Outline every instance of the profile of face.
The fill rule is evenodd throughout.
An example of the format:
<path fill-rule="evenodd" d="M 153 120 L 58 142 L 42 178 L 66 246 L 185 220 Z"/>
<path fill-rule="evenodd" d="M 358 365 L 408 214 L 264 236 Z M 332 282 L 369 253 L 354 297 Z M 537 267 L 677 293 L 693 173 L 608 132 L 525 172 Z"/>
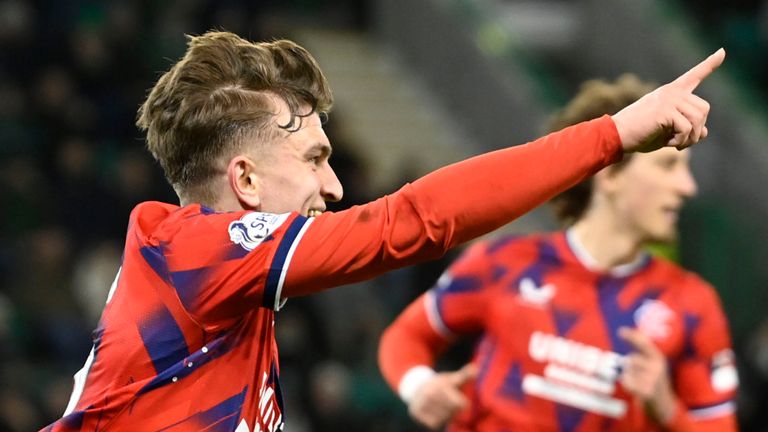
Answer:
<path fill-rule="evenodd" d="M 669 242 L 675 240 L 677 233 L 677 221 L 685 200 L 695 195 L 697 191 L 697 186 L 690 170 L 690 150 L 679 151 L 673 148 L 666 148 L 654 152 L 634 154 L 629 162 L 621 169 L 599 173 L 603 178 L 596 183 L 603 189 L 616 218 L 616 223 L 626 232 L 641 242 Z"/>
<path fill-rule="evenodd" d="M 306 216 L 317 216 L 326 210 L 326 202 L 337 202 L 343 197 L 343 187 L 329 163 L 332 147 L 323 129 L 320 117 L 316 112 L 309 116 L 301 119 L 301 128 L 290 132 L 280 129 L 270 142 L 254 146 L 251 151 L 252 174 L 250 178 L 254 179 L 257 198 L 249 207 L 253 210 L 271 213 L 285 213 L 295 211 Z M 276 124 L 283 125 L 288 123 L 290 119 L 289 108 L 281 98 L 273 98 L 277 107 Z"/>

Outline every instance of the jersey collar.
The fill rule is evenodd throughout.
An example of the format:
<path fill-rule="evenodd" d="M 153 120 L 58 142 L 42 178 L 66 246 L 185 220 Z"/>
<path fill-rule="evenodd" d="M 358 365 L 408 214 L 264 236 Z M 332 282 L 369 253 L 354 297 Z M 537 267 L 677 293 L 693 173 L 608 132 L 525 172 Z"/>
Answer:
<path fill-rule="evenodd" d="M 643 252 L 632 262 L 615 266 L 607 270 L 607 271 L 599 266 L 596 260 L 577 239 L 573 228 L 570 228 L 565 231 L 566 242 L 571 251 L 580 263 L 589 270 L 596 273 L 607 273 L 614 277 L 625 277 L 635 273 L 642 269 L 650 261 L 650 256 L 647 252 Z"/>

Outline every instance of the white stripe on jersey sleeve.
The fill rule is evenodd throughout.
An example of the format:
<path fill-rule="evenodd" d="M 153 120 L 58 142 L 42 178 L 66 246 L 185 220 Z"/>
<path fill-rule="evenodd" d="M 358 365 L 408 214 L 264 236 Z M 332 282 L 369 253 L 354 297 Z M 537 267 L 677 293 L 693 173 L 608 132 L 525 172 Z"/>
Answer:
<path fill-rule="evenodd" d="M 735 412 L 735 403 L 732 401 L 728 401 L 723 403 L 709 407 L 689 410 L 689 414 L 694 418 L 698 420 L 705 420 L 724 416 L 732 414 Z"/>
<path fill-rule="evenodd" d="M 315 218 L 312 217 L 307 219 L 299 232 L 294 239 L 289 249 L 282 268 L 275 295 L 274 311 L 279 311 L 284 305 L 287 299 L 281 299 L 281 292 L 289 266 L 296 248 L 309 226 L 311 225 Z"/>
<path fill-rule="evenodd" d="M 425 296 L 424 303 L 428 320 L 432 328 L 440 335 L 447 339 L 454 339 L 456 336 L 447 326 L 444 322 L 438 308 L 436 294 L 433 290 L 429 290 Z"/>

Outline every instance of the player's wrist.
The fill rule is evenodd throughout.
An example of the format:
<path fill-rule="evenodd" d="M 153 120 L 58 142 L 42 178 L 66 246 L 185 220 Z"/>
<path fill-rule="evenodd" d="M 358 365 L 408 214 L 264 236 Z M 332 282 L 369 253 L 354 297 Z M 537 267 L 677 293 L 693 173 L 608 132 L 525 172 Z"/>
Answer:
<path fill-rule="evenodd" d="M 612 115 L 611 117 L 621 144 L 622 151 L 626 153 L 631 152 L 635 152 L 638 145 L 639 144 L 637 134 L 634 129 L 634 125 L 632 119 L 632 112 L 633 106 L 628 106 L 617 113 Z"/>
<path fill-rule="evenodd" d="M 398 386 L 398 393 L 401 399 L 408 405 L 414 396 L 423 385 L 433 377 L 436 373 L 431 367 L 424 365 L 419 365 L 413 367 L 406 372 L 401 379 Z"/>
<path fill-rule="evenodd" d="M 673 420 L 681 412 L 686 412 L 685 408 L 680 401 L 672 388 L 671 384 L 668 380 L 666 370 L 662 379 L 657 385 L 657 389 L 654 395 L 649 401 L 651 405 L 654 416 L 660 424 L 665 425 Z"/>

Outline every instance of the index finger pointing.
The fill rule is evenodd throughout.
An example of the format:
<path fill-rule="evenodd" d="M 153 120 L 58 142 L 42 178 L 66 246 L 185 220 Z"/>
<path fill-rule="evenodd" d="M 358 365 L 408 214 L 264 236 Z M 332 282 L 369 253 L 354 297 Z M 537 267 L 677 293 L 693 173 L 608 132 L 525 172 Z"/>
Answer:
<path fill-rule="evenodd" d="M 454 385 L 459 386 L 476 378 L 478 373 L 477 367 L 473 363 L 468 363 L 460 369 L 452 374 L 451 375 L 451 380 Z"/>
<path fill-rule="evenodd" d="M 721 48 L 701 62 L 687 71 L 672 82 L 672 84 L 680 86 L 686 91 L 691 92 L 708 76 L 722 64 L 725 58 L 725 50 Z"/>

